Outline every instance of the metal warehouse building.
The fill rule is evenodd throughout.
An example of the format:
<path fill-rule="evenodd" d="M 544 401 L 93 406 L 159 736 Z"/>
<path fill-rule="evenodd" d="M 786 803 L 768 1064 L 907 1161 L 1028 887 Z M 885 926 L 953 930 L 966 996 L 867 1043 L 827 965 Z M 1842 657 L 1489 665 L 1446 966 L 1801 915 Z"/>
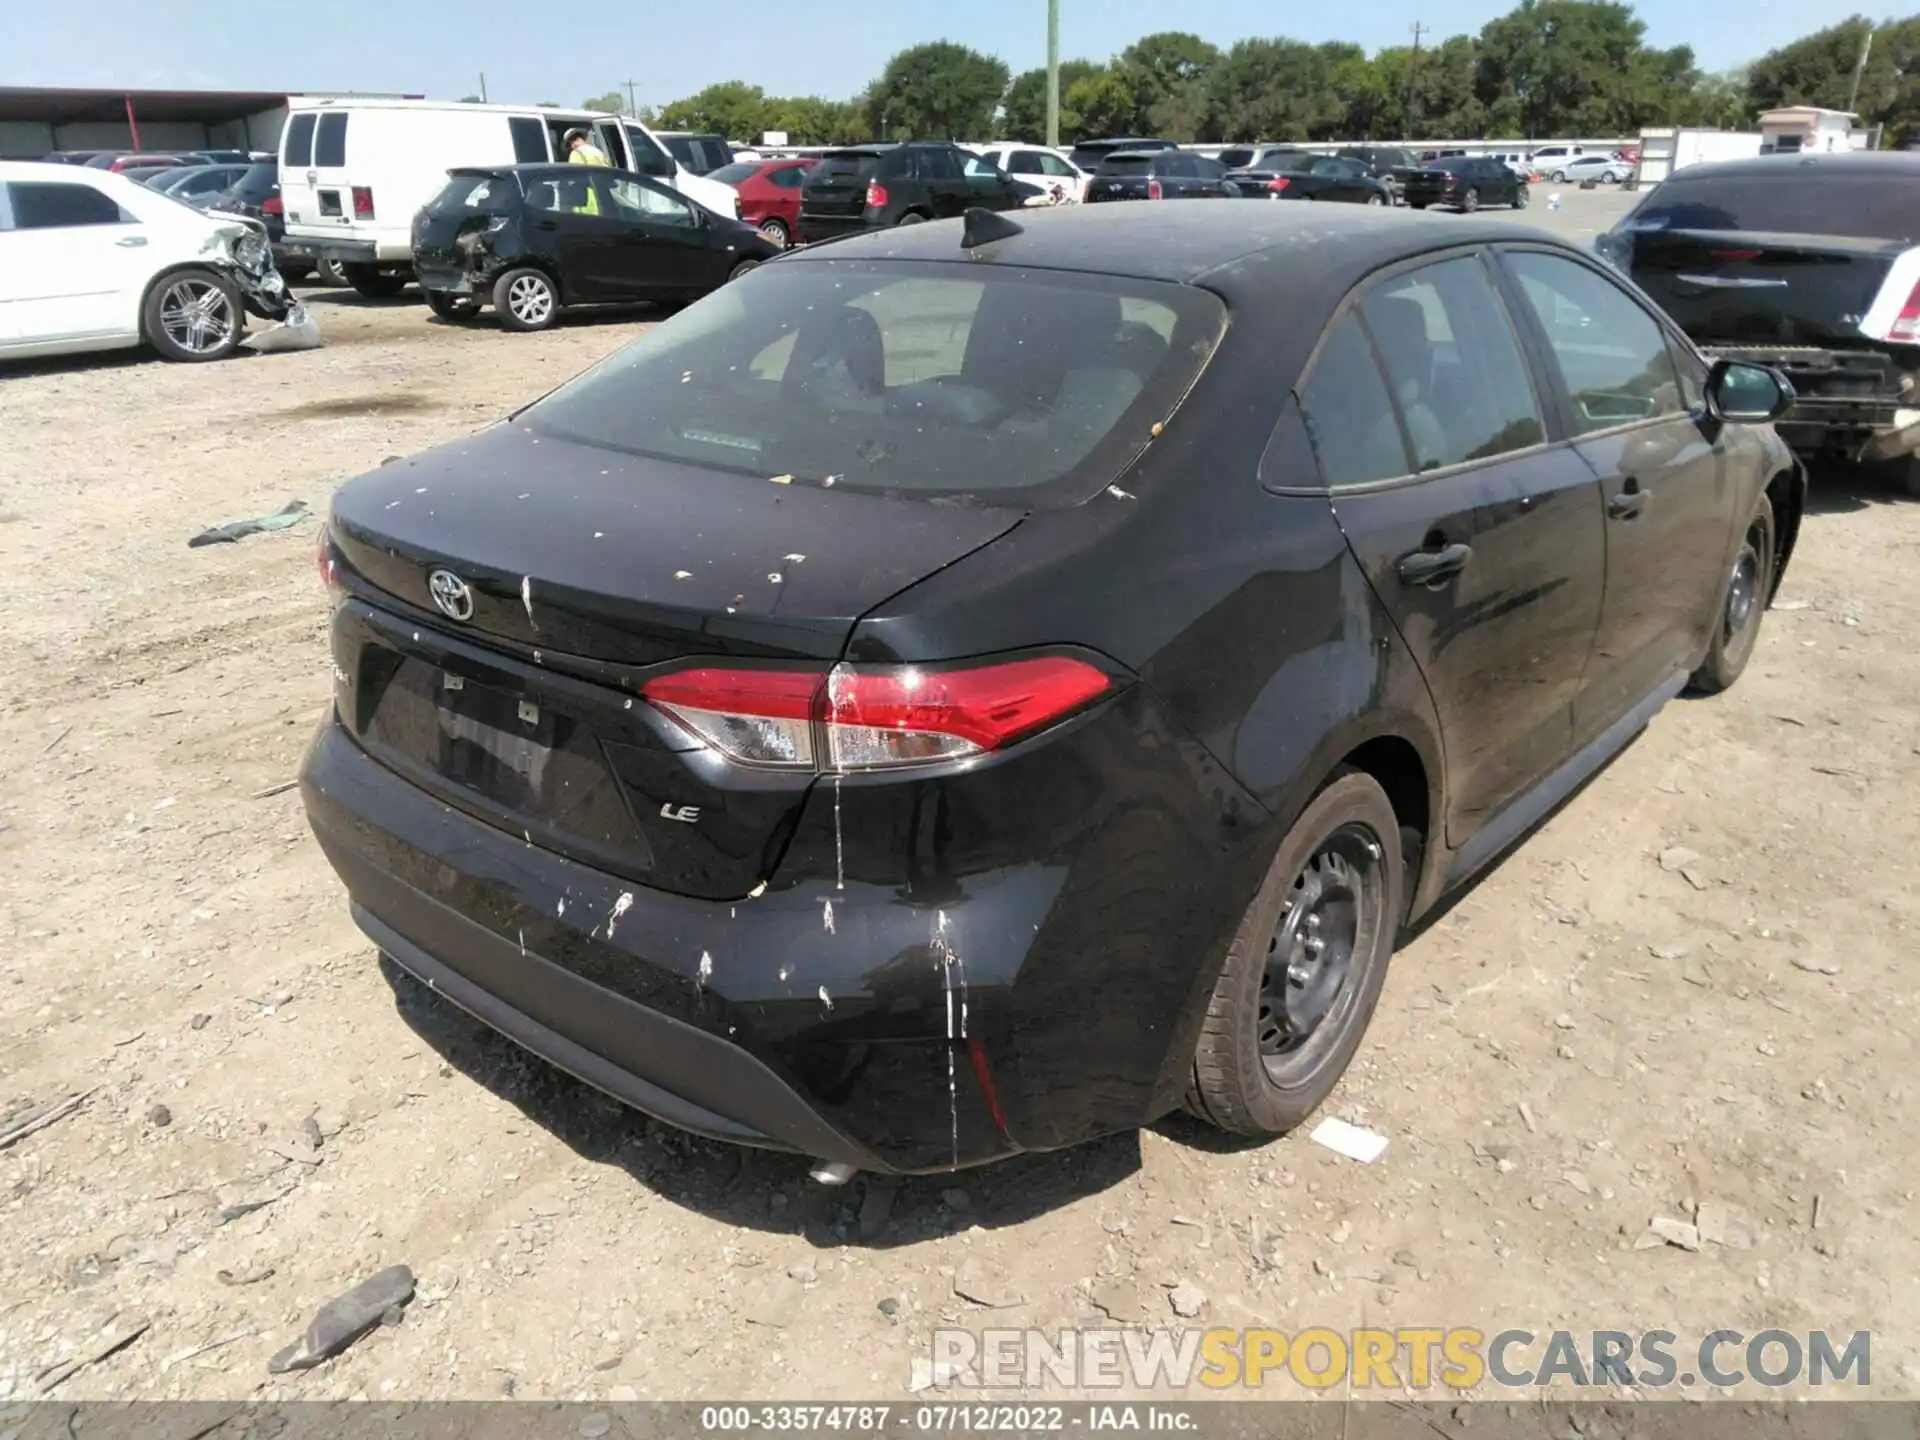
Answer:
<path fill-rule="evenodd" d="M 135 149 L 150 151 L 218 148 L 276 150 L 290 93 L 0 87 L 0 159 L 37 159 L 54 150 Z M 330 95 L 351 92 L 291 92 Z"/>

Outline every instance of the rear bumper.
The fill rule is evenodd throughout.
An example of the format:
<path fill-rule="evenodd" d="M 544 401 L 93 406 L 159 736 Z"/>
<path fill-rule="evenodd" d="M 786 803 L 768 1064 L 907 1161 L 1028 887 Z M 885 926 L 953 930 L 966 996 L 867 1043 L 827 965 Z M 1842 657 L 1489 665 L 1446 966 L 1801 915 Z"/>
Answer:
<path fill-rule="evenodd" d="M 1707 355 L 1769 365 L 1782 371 L 1795 387 L 1796 401 L 1776 426 L 1777 431 L 1797 453 L 1861 460 L 1887 460 L 1920 450 L 1920 371 L 1903 370 L 1897 355 L 1877 350 L 1831 350 L 1822 348 L 1704 344 Z"/>
<path fill-rule="evenodd" d="M 868 221 L 864 215 L 850 216 L 824 215 L 802 210 L 797 219 L 797 229 L 802 239 L 809 243 L 814 243 L 883 228 Z"/>
<path fill-rule="evenodd" d="M 346 263 L 399 266 L 411 264 L 410 236 L 403 235 L 396 241 L 289 231 L 284 236 L 282 247 L 289 258 L 310 262 L 323 259 Z"/>
<path fill-rule="evenodd" d="M 975 988 L 966 1018 L 956 1021 L 937 943 L 943 934 L 969 937 L 965 949 L 979 979 L 994 970 L 988 951 L 1020 967 L 1054 892 L 1029 873 L 952 898 L 944 910 L 906 906 L 880 887 L 819 885 L 727 904 L 636 888 L 452 810 L 378 763 L 330 719 L 313 741 L 300 780 L 310 826 L 348 891 L 354 920 L 397 964 L 505 1036 L 594 1087 L 669 1124 L 724 1141 L 801 1153 L 879 1171 L 941 1170 L 988 1161 L 1021 1149 L 982 1087 L 985 1071 L 964 1042 L 945 1038 L 957 1025 L 970 1035 L 994 1027 L 994 1002 Z"/>

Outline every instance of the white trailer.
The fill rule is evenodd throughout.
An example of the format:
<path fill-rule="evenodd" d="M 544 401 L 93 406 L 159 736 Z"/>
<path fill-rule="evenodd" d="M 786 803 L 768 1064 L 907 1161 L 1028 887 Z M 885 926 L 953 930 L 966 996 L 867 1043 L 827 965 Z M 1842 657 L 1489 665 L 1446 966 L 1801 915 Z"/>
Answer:
<path fill-rule="evenodd" d="M 1661 127 L 1642 130 L 1640 138 L 1640 156 L 1632 182 L 1635 187 L 1652 186 L 1691 164 L 1751 157 L 1760 154 L 1764 137 L 1758 132 L 1741 132 L 1715 129 Z"/>

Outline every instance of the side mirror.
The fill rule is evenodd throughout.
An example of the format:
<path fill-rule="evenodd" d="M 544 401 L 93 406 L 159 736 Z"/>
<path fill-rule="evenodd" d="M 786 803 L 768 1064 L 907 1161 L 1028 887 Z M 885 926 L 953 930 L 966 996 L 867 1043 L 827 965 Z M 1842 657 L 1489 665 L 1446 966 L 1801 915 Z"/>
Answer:
<path fill-rule="evenodd" d="M 1794 403 L 1796 394 L 1789 380 L 1780 372 L 1770 367 L 1736 360 L 1719 359 L 1712 362 L 1705 388 L 1707 410 L 1714 418 L 1731 423 L 1765 423 L 1781 418 Z"/>

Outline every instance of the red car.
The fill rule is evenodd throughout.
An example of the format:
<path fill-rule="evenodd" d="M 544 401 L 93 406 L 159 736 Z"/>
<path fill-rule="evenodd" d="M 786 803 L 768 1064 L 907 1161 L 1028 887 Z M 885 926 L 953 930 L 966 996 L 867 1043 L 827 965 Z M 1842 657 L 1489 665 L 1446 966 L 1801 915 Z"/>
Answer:
<path fill-rule="evenodd" d="M 739 197 L 739 220 L 756 227 L 765 238 L 785 248 L 796 231 L 802 184 L 808 169 L 817 162 L 812 156 L 737 162 L 713 171 L 708 177 L 734 187 Z"/>

